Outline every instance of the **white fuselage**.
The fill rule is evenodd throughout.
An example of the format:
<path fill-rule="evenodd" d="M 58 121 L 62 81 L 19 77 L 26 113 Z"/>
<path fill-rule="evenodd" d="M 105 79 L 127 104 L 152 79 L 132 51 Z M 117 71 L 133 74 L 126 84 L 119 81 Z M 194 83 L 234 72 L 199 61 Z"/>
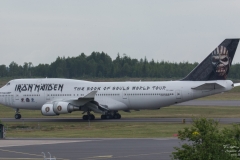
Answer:
<path fill-rule="evenodd" d="M 41 110 L 41 107 L 46 103 L 53 101 L 68 101 L 72 100 L 71 103 L 76 103 L 73 105 L 80 106 L 77 101 L 78 99 L 87 95 L 92 91 L 97 91 L 94 98 L 99 104 L 108 106 L 108 110 L 130 110 L 153 109 L 158 109 L 162 107 L 202 97 L 227 91 L 233 88 L 232 81 L 228 80 L 208 81 L 172 81 L 154 82 L 156 81 L 148 82 L 94 82 L 66 79 L 18 79 L 11 81 L 6 85 L 0 89 L 0 103 L 13 108 L 37 110 Z M 193 88 L 209 82 L 218 83 L 225 88 L 214 89 L 198 90 Z"/>

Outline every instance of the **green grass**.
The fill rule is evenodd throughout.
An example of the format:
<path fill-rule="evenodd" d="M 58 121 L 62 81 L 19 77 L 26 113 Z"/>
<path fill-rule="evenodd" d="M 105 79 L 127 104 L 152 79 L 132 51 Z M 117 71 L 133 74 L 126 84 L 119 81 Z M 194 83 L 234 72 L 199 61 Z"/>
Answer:
<path fill-rule="evenodd" d="M 186 126 L 189 126 L 189 124 L 184 125 L 182 124 L 148 123 L 107 123 L 109 122 L 103 123 L 99 122 L 88 124 L 88 121 L 83 123 L 70 123 L 72 124 L 66 123 L 41 123 L 39 129 L 37 123 L 25 123 L 24 126 L 20 126 L 14 123 L 6 123 L 5 126 L 10 126 L 8 127 L 7 136 L 10 137 L 55 137 L 76 138 L 83 138 L 81 137 L 88 138 L 127 138 L 160 137 L 170 137 L 177 132 L 177 130 L 181 129 Z"/>
<path fill-rule="evenodd" d="M 175 134 L 177 134 L 178 130 L 181 130 L 186 127 L 190 127 L 192 124 L 172 123 L 154 123 L 130 122 L 126 123 L 116 122 L 113 123 L 109 122 L 91 122 L 89 127 L 89 122 L 85 122 L 77 123 L 78 122 L 70 123 L 45 122 L 41 123 L 33 122 L 29 122 L 22 124 L 15 122 L 6 122 L 5 126 L 7 130 L 6 137 L 25 138 L 44 138 L 42 137 L 49 138 L 84 138 L 149 138 L 170 137 L 174 137 Z M 229 127 L 229 124 L 220 124 L 220 128 Z"/>
<path fill-rule="evenodd" d="M 188 124 L 184 125 L 182 124 L 178 124 L 144 123 L 113 123 L 107 122 L 103 123 L 99 122 L 90 123 L 90 127 L 88 122 L 78 123 L 40 123 L 39 128 L 37 123 L 31 123 L 25 123 L 23 128 L 19 127 L 19 125 L 15 123 L 6 123 L 5 126 L 10 126 L 8 127 L 7 136 L 10 137 L 55 137 L 76 138 L 130 138 L 163 137 L 170 137 L 177 132 L 178 129 L 182 129 L 184 126 L 188 126 Z"/>

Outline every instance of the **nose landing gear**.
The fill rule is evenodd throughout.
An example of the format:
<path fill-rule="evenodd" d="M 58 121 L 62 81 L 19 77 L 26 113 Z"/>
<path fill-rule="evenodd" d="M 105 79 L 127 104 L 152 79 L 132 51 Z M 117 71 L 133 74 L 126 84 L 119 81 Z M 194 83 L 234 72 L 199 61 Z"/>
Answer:
<path fill-rule="evenodd" d="M 15 112 L 15 117 L 14 115 L 15 119 L 21 119 L 21 115 L 18 108 L 17 108 Z"/>

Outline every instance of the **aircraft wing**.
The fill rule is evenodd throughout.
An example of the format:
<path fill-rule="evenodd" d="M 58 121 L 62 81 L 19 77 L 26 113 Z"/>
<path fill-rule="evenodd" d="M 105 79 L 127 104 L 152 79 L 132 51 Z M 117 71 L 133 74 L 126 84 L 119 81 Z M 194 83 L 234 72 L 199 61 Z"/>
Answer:
<path fill-rule="evenodd" d="M 216 89 L 225 88 L 225 87 L 217 83 L 204 83 L 204 84 L 194 87 L 192 87 L 192 89 L 197 90 L 212 90 Z"/>
<path fill-rule="evenodd" d="M 82 99 L 94 99 L 95 95 L 96 95 L 97 91 L 93 91 L 89 93 L 86 95 L 86 96 L 78 98 L 79 100 Z"/>
<path fill-rule="evenodd" d="M 68 102 L 74 105 L 78 106 L 82 106 L 89 102 L 94 101 L 94 98 L 97 92 L 98 91 L 91 91 L 91 92 L 84 96 L 85 97 L 80 97 L 65 99 L 56 99 L 51 101 L 51 102 L 58 101 Z"/>

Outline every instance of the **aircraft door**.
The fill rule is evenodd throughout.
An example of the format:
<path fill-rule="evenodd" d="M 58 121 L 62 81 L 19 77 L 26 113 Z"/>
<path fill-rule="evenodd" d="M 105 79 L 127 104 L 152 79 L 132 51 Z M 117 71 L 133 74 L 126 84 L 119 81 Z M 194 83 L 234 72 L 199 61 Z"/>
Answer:
<path fill-rule="evenodd" d="M 46 100 L 50 100 L 50 93 L 48 92 L 44 93 L 46 94 Z"/>
<path fill-rule="evenodd" d="M 5 105 L 7 105 L 7 95 L 3 96 L 5 97 Z"/>
<path fill-rule="evenodd" d="M 15 100 L 19 100 L 19 94 L 15 94 Z"/>
<path fill-rule="evenodd" d="M 11 105 L 13 105 L 14 101 L 14 95 L 11 95 Z"/>
<path fill-rule="evenodd" d="M 127 91 L 125 90 L 123 90 L 122 95 L 123 100 L 124 99 L 128 99 L 127 95 Z"/>
<path fill-rule="evenodd" d="M 123 90 L 122 92 L 122 96 L 123 102 L 124 103 L 129 107 L 130 107 L 130 104 L 129 99 L 127 94 L 127 90 Z"/>
<path fill-rule="evenodd" d="M 181 90 L 177 90 L 175 91 L 176 97 L 176 99 L 181 99 L 182 97 Z"/>
<path fill-rule="evenodd" d="M 9 106 L 10 104 L 10 95 L 6 95 L 5 98 L 6 105 Z"/>

